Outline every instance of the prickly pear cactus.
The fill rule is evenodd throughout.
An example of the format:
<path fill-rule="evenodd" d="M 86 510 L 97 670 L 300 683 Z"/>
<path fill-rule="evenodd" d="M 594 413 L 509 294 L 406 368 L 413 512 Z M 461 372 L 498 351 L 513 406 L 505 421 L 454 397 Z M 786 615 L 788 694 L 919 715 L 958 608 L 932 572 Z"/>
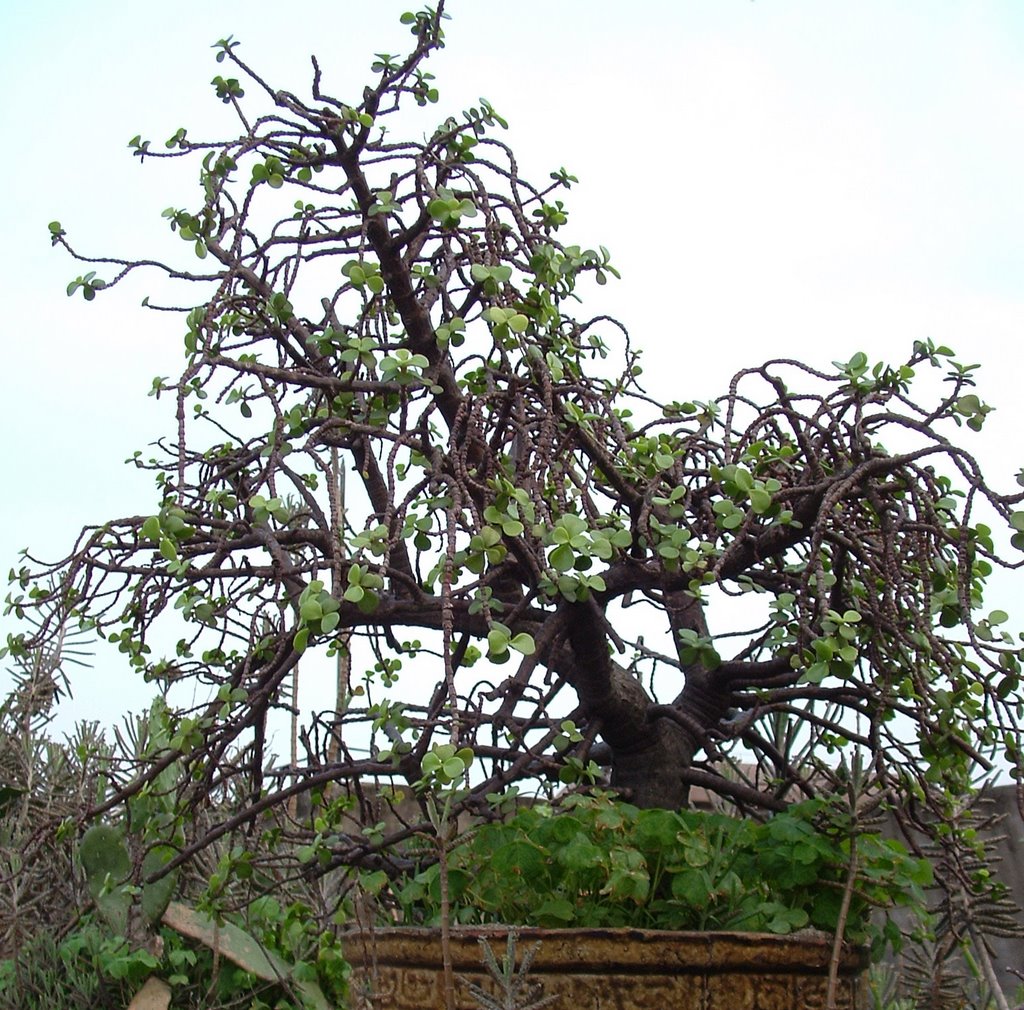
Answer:
<path fill-rule="evenodd" d="M 141 900 L 143 912 L 148 922 L 152 925 L 159 923 L 174 893 L 177 881 L 177 870 L 168 873 L 158 880 L 151 883 L 143 883 Z M 142 880 L 163 868 L 176 855 L 176 851 L 171 845 L 156 845 L 148 851 L 142 862 Z"/>
<path fill-rule="evenodd" d="M 131 896 L 123 885 L 131 873 L 131 862 L 122 831 L 107 825 L 96 825 L 87 830 L 79 845 L 79 858 L 86 877 L 88 888 L 99 912 L 119 935 L 126 934 Z"/>

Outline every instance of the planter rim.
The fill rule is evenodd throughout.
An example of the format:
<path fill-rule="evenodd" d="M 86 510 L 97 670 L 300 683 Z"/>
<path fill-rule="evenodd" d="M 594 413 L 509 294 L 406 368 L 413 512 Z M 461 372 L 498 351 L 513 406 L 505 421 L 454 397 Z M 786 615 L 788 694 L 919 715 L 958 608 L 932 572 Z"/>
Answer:
<path fill-rule="evenodd" d="M 480 970 L 480 939 L 487 939 L 496 955 L 501 956 L 507 934 L 514 929 L 523 948 L 541 942 L 533 963 L 534 973 L 564 971 L 566 963 L 600 964 L 605 971 L 663 971 L 667 965 L 675 972 L 702 973 L 711 968 L 749 970 L 753 966 L 771 973 L 819 973 L 826 970 L 832 955 L 834 937 L 814 929 L 785 934 L 721 931 L 682 931 L 624 927 L 571 927 L 555 928 L 490 924 L 474 926 L 451 926 L 451 954 L 456 972 Z M 344 932 L 341 937 L 351 961 L 358 950 L 365 957 L 411 968 L 435 967 L 439 963 L 440 927 L 384 926 Z M 840 960 L 840 975 L 857 975 L 869 965 L 867 949 L 845 945 Z"/>

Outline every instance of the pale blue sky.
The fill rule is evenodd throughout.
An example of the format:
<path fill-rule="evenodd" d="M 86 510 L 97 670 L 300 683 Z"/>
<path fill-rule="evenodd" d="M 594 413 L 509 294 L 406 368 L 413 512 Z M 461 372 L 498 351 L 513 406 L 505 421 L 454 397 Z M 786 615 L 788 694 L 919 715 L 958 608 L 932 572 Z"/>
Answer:
<path fill-rule="evenodd" d="M 652 390 L 670 399 L 717 396 L 735 368 L 773 356 L 805 358 L 818 366 L 862 348 L 873 358 L 899 359 L 915 339 L 930 336 L 985 364 L 980 393 L 998 408 L 983 434 L 968 443 L 1008 487 L 1022 464 L 1024 302 L 1024 6 L 1018 2 L 763 0 L 636 0 L 632 5 L 591 0 L 455 1 L 448 49 L 431 63 L 442 92 L 437 119 L 487 96 L 511 122 L 509 137 L 526 172 L 540 177 L 563 164 L 582 179 L 569 198 L 571 238 L 609 247 L 625 279 L 601 291 L 587 307 L 620 316 L 644 349 Z M 39 0 L 0 12 L 0 128 L 9 145 L 2 172 L 5 240 L 0 247 L 4 360 L 0 390 L 6 437 L 0 440 L 0 562 L 4 572 L 24 545 L 50 557 L 69 545 L 80 524 L 152 509 L 153 495 L 120 462 L 165 428 L 169 404 L 145 398 L 152 375 L 174 373 L 180 360 L 179 325 L 162 326 L 138 308 L 146 283 L 119 288 L 88 305 L 63 293 L 79 269 L 48 243 L 46 223 L 57 217 L 83 252 L 136 255 L 178 250 L 159 214 L 166 205 L 193 203 L 194 168 L 132 161 L 125 143 L 138 132 L 160 143 L 183 125 L 196 137 L 234 130 L 208 83 L 220 71 L 209 45 L 225 34 L 241 39 L 241 54 L 277 86 L 302 93 L 309 85 L 308 53 L 317 52 L 335 94 L 358 97 L 374 51 L 401 52 L 411 37 L 396 21 L 406 2 L 182 2 L 171 5 L 102 0 L 88 5 Z M 141 704 L 146 695 L 115 676 L 116 659 L 105 656 L 78 689 L 76 714 L 107 718 L 112 702 Z"/>

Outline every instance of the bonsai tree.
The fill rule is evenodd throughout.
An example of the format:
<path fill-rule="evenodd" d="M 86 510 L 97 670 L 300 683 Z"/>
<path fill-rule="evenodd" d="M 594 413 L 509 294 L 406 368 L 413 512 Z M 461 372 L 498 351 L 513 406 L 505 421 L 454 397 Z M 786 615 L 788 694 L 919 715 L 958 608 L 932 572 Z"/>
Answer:
<path fill-rule="evenodd" d="M 521 176 L 500 115 L 487 101 L 438 122 L 431 60 L 443 45 L 443 5 L 402 16 L 415 41 L 409 56 L 376 55 L 366 90 L 347 101 L 333 97 L 314 58 L 310 98 L 276 88 L 247 65 L 231 37 L 217 43 L 214 91 L 234 120 L 228 140 L 198 141 L 181 129 L 162 146 L 134 137 L 139 159 L 193 159 L 201 177 L 195 204 L 164 212 L 183 254 L 174 262 L 83 256 L 57 221 L 51 240 L 86 267 L 67 289 L 91 302 L 134 272 L 156 272 L 176 294 L 147 308 L 180 313 L 185 348 L 181 376 L 154 378 L 152 393 L 169 401 L 167 436 L 133 461 L 157 481 L 153 511 L 86 528 L 66 559 L 17 571 L 10 607 L 38 611 L 39 631 L 9 640 L 16 653 L 43 646 L 72 621 L 99 631 L 156 687 L 195 682 L 203 702 L 170 710 L 170 748 L 112 773 L 117 787 L 98 813 L 145 789 L 172 763 L 184 770 L 176 800 L 183 811 L 224 787 L 250 799 L 184 848 L 173 865 L 262 812 L 310 791 L 319 799 L 370 781 L 399 786 L 468 773 L 452 811 L 487 808 L 489 796 L 526 783 L 600 779 L 639 807 L 680 808 L 697 785 L 756 817 L 830 788 L 843 751 L 858 750 L 879 794 L 894 799 L 907 822 L 954 818 L 977 776 L 1000 760 L 1020 769 L 1020 644 L 1002 630 L 1008 615 L 984 609 L 984 582 L 995 567 L 1016 567 L 1024 539 L 1023 494 L 993 491 L 958 438 L 980 430 L 990 409 L 975 391 L 975 368 L 929 340 L 916 342 L 903 362 L 873 363 L 859 352 L 831 365 L 777 359 L 742 370 L 716 401 L 687 401 L 688 371 L 680 368 L 678 402 L 657 402 L 641 386 L 640 354 L 619 321 L 584 310 L 593 288 L 618 275 L 605 248 L 569 244 L 564 198 L 576 179 L 563 169 L 536 184 Z M 295 760 L 275 771 L 264 743 L 268 719 L 290 710 L 295 669 L 315 656 L 339 664 L 338 703 L 302 726 Z M 407 826 L 390 832 L 333 835 L 323 865 L 370 865 Z"/>

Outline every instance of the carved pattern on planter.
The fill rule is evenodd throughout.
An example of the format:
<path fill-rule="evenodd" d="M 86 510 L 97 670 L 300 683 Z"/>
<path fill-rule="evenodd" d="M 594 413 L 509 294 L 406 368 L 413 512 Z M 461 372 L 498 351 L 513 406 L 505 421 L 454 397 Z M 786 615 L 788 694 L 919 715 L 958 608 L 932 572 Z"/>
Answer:
<path fill-rule="evenodd" d="M 520 929 L 520 948 L 542 941 L 529 978 L 543 986 L 544 993 L 559 996 L 552 1010 L 825 1010 L 830 939 L 823 937 L 785 937 L 738 934 L 663 933 L 637 930 L 551 930 Z M 381 929 L 350 944 L 345 950 L 354 967 L 353 992 L 356 1010 L 444 1010 L 440 944 L 435 930 Z M 476 936 L 485 934 L 497 956 L 504 952 L 504 930 L 489 928 L 476 931 L 457 931 L 452 946 L 458 1010 L 478 1010 L 462 979 L 494 989 L 482 968 Z M 856 1010 L 860 1005 L 860 976 L 866 964 L 863 952 L 853 951 L 844 956 L 837 994 L 837 1010 Z"/>

